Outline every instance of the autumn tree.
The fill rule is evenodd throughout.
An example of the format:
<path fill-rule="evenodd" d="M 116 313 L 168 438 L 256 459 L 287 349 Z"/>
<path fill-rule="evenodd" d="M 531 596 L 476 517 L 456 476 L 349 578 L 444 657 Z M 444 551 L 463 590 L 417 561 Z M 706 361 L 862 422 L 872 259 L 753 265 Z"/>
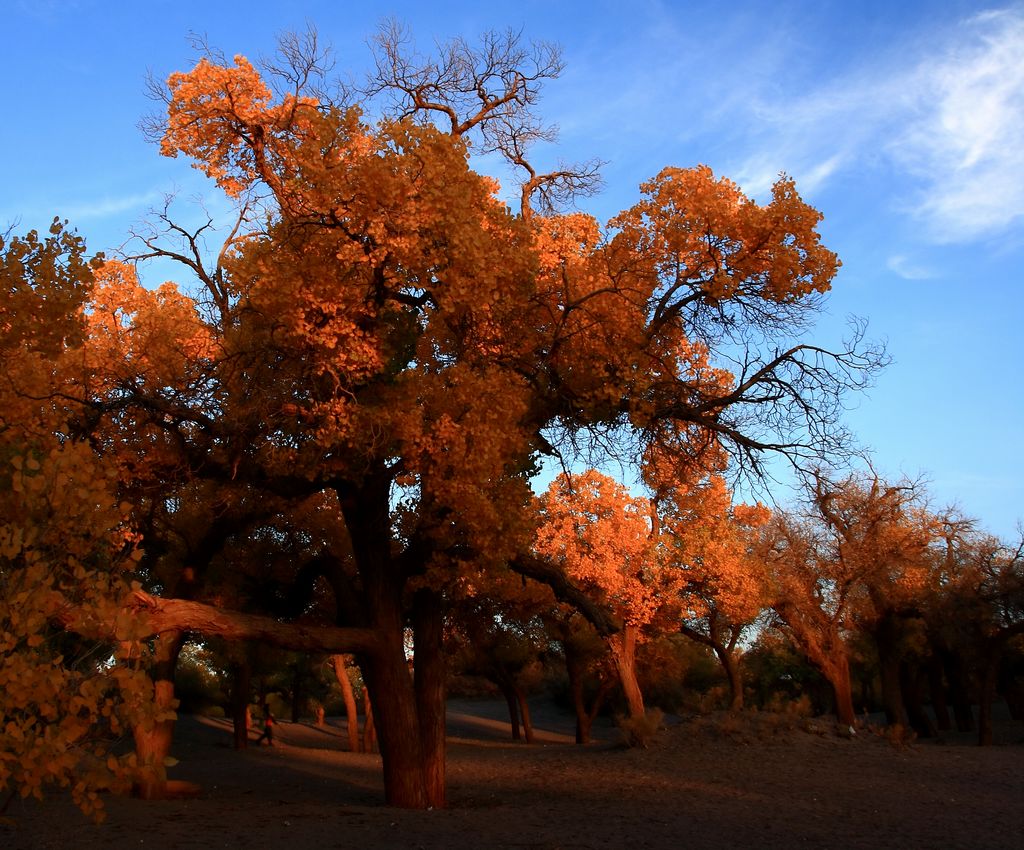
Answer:
<path fill-rule="evenodd" d="M 85 258 L 83 241 L 55 220 L 48 233 L 0 238 L 0 558 L 0 715 L 4 723 L 0 743 L 0 790 L 7 795 L 3 809 L 16 793 L 40 797 L 47 787 L 70 787 L 74 801 L 87 813 L 102 817 L 101 790 L 127 788 L 138 775 L 135 757 L 113 754 L 110 745 L 133 725 L 150 725 L 162 719 L 153 709 L 150 682 L 139 672 L 117 662 L 142 635 L 120 605 L 136 568 L 138 538 L 128 519 L 129 506 L 118 499 L 119 469 L 105 462 L 76 428 L 74 402 L 79 392 L 71 377 L 82 357 L 83 327 L 81 308 L 91 292 L 95 263 Z"/>
<path fill-rule="evenodd" d="M 725 672 L 730 688 L 729 709 L 736 712 L 743 707 L 743 687 L 737 645 L 765 608 L 769 597 L 767 576 L 757 547 L 759 530 L 770 519 L 770 512 L 762 505 L 733 504 L 732 495 L 721 475 L 715 474 L 698 481 L 676 481 L 669 487 L 662 487 L 658 500 L 661 557 L 667 566 L 677 570 L 680 587 L 680 631 L 689 638 L 707 646 L 714 652 Z"/>
<path fill-rule="evenodd" d="M 1024 631 L 1024 547 L 1019 542 L 1011 545 L 978 529 L 976 523 L 951 513 L 944 518 L 941 545 L 937 551 L 936 575 L 925 608 L 930 645 L 938 655 L 952 694 L 958 729 L 968 732 L 972 725 L 969 695 L 973 677 L 979 706 L 979 744 L 989 745 L 993 743 L 992 705 L 996 697 L 999 670 L 1011 641 Z"/>
<path fill-rule="evenodd" d="M 849 627 L 858 627 L 870 636 L 879 660 L 883 701 L 889 724 L 907 726 L 912 718 L 919 734 L 928 734 L 928 724 L 918 698 L 910 699 L 910 677 L 917 677 L 917 668 L 908 657 L 914 641 L 913 633 L 923 628 L 922 604 L 931 574 L 930 546 L 935 542 L 938 529 L 936 518 L 925 508 L 921 488 L 908 480 L 890 484 L 871 472 L 834 481 L 822 474 L 816 475 L 810 485 L 813 509 L 821 526 L 820 553 L 831 565 L 832 575 L 845 590 L 850 612 Z"/>
<path fill-rule="evenodd" d="M 553 481 L 542 501 L 543 521 L 538 531 L 534 549 L 541 555 L 562 567 L 573 582 L 610 609 L 622 627 L 607 639 L 631 717 L 643 717 L 645 713 L 643 699 L 636 674 L 636 649 L 644 628 L 650 625 L 673 592 L 675 576 L 662 570 L 656 551 L 655 531 L 651 521 L 651 506 L 648 500 L 631 496 L 622 485 L 595 469 L 578 475 L 564 474 Z"/>
<path fill-rule="evenodd" d="M 836 717 L 840 725 L 852 728 L 855 724 L 847 640 L 851 588 L 850 577 L 836 571 L 837 563 L 822 547 L 820 530 L 809 520 L 777 513 L 767 528 L 761 551 L 769 578 L 770 605 L 776 616 L 776 625 L 782 627 L 795 646 L 824 676 L 832 687 Z"/>
<path fill-rule="evenodd" d="M 229 62 L 212 53 L 167 82 L 161 153 L 187 157 L 238 205 L 238 217 L 215 258 L 201 251 L 205 228 L 191 231 L 162 216 L 163 233 L 146 235 L 140 255 L 175 258 L 190 278 L 188 288 L 143 289 L 125 265 L 108 265 L 89 309 L 87 363 L 75 392 L 86 428 L 120 466 L 174 490 L 196 479 L 290 500 L 319 496 L 336 504 L 351 544 L 351 571 L 338 570 L 329 552 L 309 566 L 335 576 L 337 626 L 301 625 L 208 603 L 152 593 L 134 597 L 155 633 L 187 630 L 357 655 L 375 703 L 388 802 L 412 808 L 444 804 L 444 625 L 446 593 L 469 572 L 515 569 L 548 582 L 561 597 L 576 600 L 608 635 L 615 628 L 555 566 L 529 554 L 535 534 L 529 483 L 540 455 L 571 454 L 575 446 L 608 447 L 634 465 L 654 445 L 668 462 L 693 463 L 706 446 L 721 447 L 740 469 L 757 470 L 767 453 L 782 452 L 798 465 L 849 446 L 836 420 L 844 390 L 862 384 L 881 359 L 858 341 L 834 353 L 793 337 L 809 323 L 839 264 L 815 230 L 822 216 L 801 200 L 791 179 L 781 178 L 763 206 L 705 167 L 665 169 L 641 187 L 642 199 L 604 227 L 584 213 L 561 214 L 532 199 L 579 187 L 561 171 L 587 177 L 587 168 L 546 171 L 529 163 L 537 86 L 558 71 L 544 51 L 521 53 L 517 37 L 487 38 L 481 51 L 455 41 L 437 62 L 403 64 L 398 40 L 384 36 L 376 92 L 397 98 L 378 112 L 323 93 L 321 56 L 312 42 L 295 42 L 266 77 L 241 56 Z M 471 140 L 494 140 L 526 174 L 518 212 L 498 199 L 496 182 L 472 169 Z M 414 634 L 415 673 L 407 674 L 405 626 Z"/>
<path fill-rule="evenodd" d="M 459 672 L 481 677 L 494 684 L 502 694 L 508 708 L 512 739 L 531 743 L 535 740 L 528 698 L 531 687 L 535 688 L 543 674 L 542 656 L 547 652 L 550 642 L 541 614 L 554 604 L 550 590 L 536 582 L 524 581 L 510 574 L 497 589 L 492 582 L 461 600 L 451 612 L 451 631 L 453 663 Z"/>
<path fill-rule="evenodd" d="M 844 635 L 856 630 L 866 634 L 877 654 L 887 721 L 894 726 L 907 726 L 912 719 L 920 734 L 929 732 L 918 684 L 924 666 L 912 648 L 924 641 L 923 610 L 934 574 L 933 549 L 941 523 L 927 510 L 921 488 L 912 482 L 888 483 L 872 472 L 835 479 L 818 470 L 807 481 L 807 509 L 773 526 L 766 554 L 775 587 L 773 607 L 796 643 L 822 671 L 837 690 L 837 703 L 849 688 Z"/>

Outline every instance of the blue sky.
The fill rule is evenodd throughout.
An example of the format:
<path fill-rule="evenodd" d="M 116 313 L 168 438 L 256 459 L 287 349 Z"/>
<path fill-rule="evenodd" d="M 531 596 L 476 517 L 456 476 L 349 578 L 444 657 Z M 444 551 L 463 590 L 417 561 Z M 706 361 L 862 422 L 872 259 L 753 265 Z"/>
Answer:
<path fill-rule="evenodd" d="M 113 250 L 168 192 L 184 199 L 205 197 L 213 214 L 224 208 L 210 187 L 185 161 L 163 159 L 136 127 L 155 105 L 145 97 L 144 77 L 190 69 L 196 58 L 186 36 L 198 32 L 227 54 L 268 55 L 278 33 L 314 24 L 337 53 L 338 68 L 360 73 L 369 59 L 366 41 L 384 16 L 408 22 L 421 46 L 459 35 L 472 39 L 486 29 L 522 28 L 526 38 L 556 42 L 563 48 L 567 72 L 546 89 L 542 112 L 562 129 L 558 146 L 537 152 L 542 160 L 603 158 L 606 189 L 585 207 L 603 220 L 636 201 L 638 184 L 668 165 L 707 164 L 760 198 L 781 170 L 793 175 L 804 197 L 824 212 L 823 237 L 844 263 L 815 338 L 836 341 L 849 313 L 869 318 L 871 336 L 885 338 L 895 362 L 866 396 L 855 399 L 847 420 L 885 475 L 926 475 L 937 507 L 955 502 L 993 532 L 1010 537 L 1024 514 L 1024 414 L 1019 337 L 1024 301 L 1024 4 L 963 2 L 648 2 L 521 2 L 504 8 L 476 2 L 230 2 L 83 0 L 0 0 L 6 38 L 1 58 L 0 229 L 44 227 L 55 214 L 70 219 L 94 250 Z"/>

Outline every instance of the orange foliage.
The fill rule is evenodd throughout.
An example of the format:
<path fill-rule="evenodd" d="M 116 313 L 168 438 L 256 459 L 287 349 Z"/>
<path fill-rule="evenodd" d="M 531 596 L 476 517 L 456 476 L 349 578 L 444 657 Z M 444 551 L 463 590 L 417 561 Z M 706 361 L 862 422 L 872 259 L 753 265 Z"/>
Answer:
<path fill-rule="evenodd" d="M 532 548 L 560 564 L 634 628 L 650 624 L 688 578 L 699 576 L 738 617 L 751 609 L 755 582 L 744 553 L 748 534 L 763 518 L 759 508 L 733 508 L 718 478 L 681 490 L 677 479 L 700 480 L 722 471 L 731 450 L 756 454 L 769 447 L 743 429 L 765 407 L 760 424 L 794 433 L 802 416 L 822 427 L 833 406 L 815 407 L 815 392 L 832 393 L 826 367 L 806 367 L 796 385 L 775 378 L 789 361 L 767 364 L 750 339 L 775 341 L 789 332 L 788 320 L 828 287 L 838 264 L 814 230 L 820 218 L 783 178 L 764 207 L 706 169 L 667 169 L 643 187 L 644 198 L 604 227 L 586 214 L 515 216 L 496 195 L 497 183 L 469 167 L 469 140 L 411 116 L 368 124 L 359 108 L 320 102 L 299 85 L 280 97 L 243 56 L 228 65 L 208 58 L 168 80 L 168 113 L 161 153 L 186 156 L 241 206 L 240 218 L 211 271 L 185 261 L 207 292 L 187 294 L 171 284 L 147 291 L 125 263 L 103 263 L 87 300 L 75 285 L 52 287 L 41 303 L 63 318 L 51 334 L 22 315 L 39 298 L 24 271 L 36 247 L 13 253 L 15 313 L 0 305 L 0 339 L 17 351 L 18 387 L 42 382 L 60 402 L 34 403 L 42 393 L 16 393 L 0 413 L 30 420 L 47 440 L 68 432 L 65 400 L 78 400 L 76 427 L 89 434 L 113 490 L 145 480 L 157 500 L 201 479 L 296 499 L 327 492 L 345 519 L 357 575 L 351 589 L 382 641 L 366 672 L 393 700 L 379 706 L 389 799 L 408 805 L 442 804 L 444 790 L 416 788 L 417 777 L 435 776 L 414 758 L 421 735 L 400 725 L 419 711 L 404 662 L 402 602 L 414 585 L 471 592 L 472 578 Z M 587 433 L 624 435 L 659 499 L 674 487 L 673 566 L 668 568 L 649 505 L 598 473 L 560 478 L 544 498 L 545 523 L 535 537 L 536 510 L 528 482 L 559 433 L 586 439 Z M 536 85 L 554 66 L 522 79 L 525 92 L 481 104 L 479 118 L 450 124 L 470 130 L 503 103 L 528 131 Z M 743 375 L 736 376 L 717 362 L 720 348 L 739 339 L 748 346 Z M 440 605 L 428 606 L 420 596 L 425 632 L 440 636 Z M 89 492 L 87 502 L 105 517 L 107 495 Z M 55 349 L 61 354 L 56 368 L 40 354 Z M 444 726 L 423 718 L 418 730 Z"/>
<path fill-rule="evenodd" d="M 538 553 L 560 564 L 574 581 L 605 601 L 625 624 L 642 626 L 651 622 L 664 602 L 668 586 L 656 560 L 649 505 L 645 499 L 632 497 L 622 485 L 594 469 L 578 475 L 560 475 L 551 485 L 542 500 L 543 519 L 534 544 Z"/>
<path fill-rule="evenodd" d="M 742 624 L 753 620 L 765 605 L 767 594 L 764 567 L 754 545 L 759 528 L 769 521 L 771 513 L 764 505 L 732 504 L 732 495 L 721 476 L 713 475 L 691 486 L 681 485 L 664 497 L 661 510 L 664 556 L 684 572 L 687 585 L 684 606 L 689 618 L 703 618 L 711 605 L 731 623 Z"/>
<path fill-rule="evenodd" d="M 147 717 L 148 678 L 129 666 L 108 663 L 142 634 L 138 625 L 120 606 L 141 553 L 129 520 L 130 504 L 118 501 L 118 467 L 104 462 L 87 442 L 57 436 L 71 432 L 65 399 L 81 360 L 80 307 L 91 287 L 90 265 L 81 258 L 82 243 L 55 227 L 52 238 L 41 243 L 33 235 L 3 246 L 1 269 L 25 287 L 15 291 L 21 306 L 3 317 L 4 382 L 0 382 L 0 720 L 0 788 L 40 798 L 49 786 L 69 787 L 79 808 L 99 819 L 103 812 L 100 790 L 128 788 L 135 772 L 134 757 L 111 754 L 110 740 Z M 71 626 L 77 637 L 64 635 L 61 625 Z M 51 311 L 49 328 L 38 322 Z M 111 635 L 125 643 L 109 645 Z"/>

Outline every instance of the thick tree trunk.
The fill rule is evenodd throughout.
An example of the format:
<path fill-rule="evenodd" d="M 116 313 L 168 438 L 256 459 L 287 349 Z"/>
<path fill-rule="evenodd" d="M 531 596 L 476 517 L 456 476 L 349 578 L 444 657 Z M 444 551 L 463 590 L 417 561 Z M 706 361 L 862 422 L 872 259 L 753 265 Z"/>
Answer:
<path fill-rule="evenodd" d="M 231 699 L 234 747 L 239 750 L 247 748 L 249 740 L 249 716 L 248 712 L 250 689 L 250 667 L 247 661 L 240 661 L 231 663 L 232 684 L 231 689 Z"/>
<path fill-rule="evenodd" d="M 444 807 L 446 800 L 446 668 L 443 645 L 444 611 L 440 594 L 433 590 L 422 589 L 416 592 L 413 602 L 414 682 L 423 760 L 424 782 L 427 806 L 435 809 Z"/>
<path fill-rule="evenodd" d="M 390 473 L 380 469 L 367 474 L 360 486 L 338 494 L 351 540 L 353 553 L 360 575 L 365 616 L 376 637 L 375 647 L 360 657 L 360 666 L 374 699 L 374 722 L 382 758 L 386 802 L 397 807 L 424 809 L 432 805 L 426 782 L 428 764 L 418 710 L 419 704 L 405 654 L 403 597 L 406 583 L 406 568 L 393 559 L 389 497 L 391 480 Z M 425 705 L 436 700 L 436 662 L 430 660 L 425 676 Z M 436 730 L 432 727 L 426 742 L 434 759 Z M 443 765 L 431 760 L 430 769 L 444 771 Z"/>
<path fill-rule="evenodd" d="M 591 705 L 587 707 L 585 696 L 585 676 L 586 664 L 565 644 L 565 652 L 566 666 L 576 719 L 575 742 L 579 745 L 585 745 L 590 743 L 593 723 L 600 711 L 609 693 L 614 689 L 615 680 L 601 681 Z"/>
<path fill-rule="evenodd" d="M 714 649 L 724 669 L 728 679 L 730 688 L 730 698 L 729 711 L 735 713 L 743 710 L 743 687 L 739 663 L 732 653 L 725 647 L 719 644 Z"/>
<path fill-rule="evenodd" d="M 351 752 L 362 752 L 360 741 L 359 729 L 358 710 L 351 681 L 348 674 L 345 656 L 340 654 L 334 654 L 331 659 L 334 671 L 342 693 L 345 705 L 348 743 Z"/>
<path fill-rule="evenodd" d="M 403 634 L 401 619 L 395 616 L 390 627 L 383 630 L 384 650 L 367 659 L 364 673 L 367 677 L 370 691 L 374 698 L 373 719 L 382 758 L 386 800 L 388 804 L 406 808 L 425 808 L 429 806 L 425 785 L 425 760 L 418 715 L 416 695 L 405 656 Z"/>
<path fill-rule="evenodd" d="M 636 675 L 635 662 L 636 643 L 638 630 L 636 626 L 627 624 L 623 626 L 622 631 L 608 639 L 628 709 L 630 718 L 641 718 L 645 716 L 645 709 L 642 695 Z"/>
<path fill-rule="evenodd" d="M 902 688 L 900 678 L 900 653 L 898 645 L 899 639 L 898 624 L 893 616 L 883 616 L 873 632 L 879 660 L 883 707 L 886 715 L 887 723 L 892 726 L 907 727 L 909 722 L 902 694 Z"/>
<path fill-rule="evenodd" d="M 974 731 L 974 717 L 971 702 L 969 680 L 962 654 L 956 650 L 943 653 L 943 666 L 949 687 L 949 694 L 953 709 L 955 723 L 958 732 L 964 733 Z"/>
<path fill-rule="evenodd" d="M 177 660 L 184 642 L 184 632 L 174 631 L 159 635 L 154 642 L 154 660 L 152 672 L 154 691 L 154 707 L 158 718 L 150 724 L 138 724 L 133 729 L 136 755 L 140 769 L 140 775 L 134 789 L 137 796 L 146 800 L 163 799 L 167 793 L 167 786 L 165 762 L 170 753 L 175 721 L 174 713 L 177 703 L 174 697 L 174 674 Z"/>
<path fill-rule="evenodd" d="M 929 695 L 936 717 L 936 723 L 938 731 L 952 731 L 952 721 L 949 711 L 941 658 L 933 653 L 927 659 L 927 675 Z"/>
<path fill-rule="evenodd" d="M 525 743 L 530 744 L 535 743 L 535 736 L 533 728 L 527 695 L 522 688 L 515 686 L 516 697 L 519 707 L 522 719 L 525 738 Z"/>
<path fill-rule="evenodd" d="M 801 617 L 791 615 L 790 607 L 783 601 L 772 606 L 789 627 L 789 632 L 795 644 L 807 658 L 825 677 L 833 689 L 836 716 L 839 725 L 853 727 L 855 723 L 849 663 L 844 641 L 840 635 L 837 621 L 815 625 L 801 625 Z"/>
<path fill-rule="evenodd" d="M 515 690 L 510 683 L 506 681 L 501 681 L 499 686 L 506 701 L 510 719 L 511 733 L 513 741 L 518 741 L 522 738 L 520 726 L 518 703 L 517 696 Z"/>
<path fill-rule="evenodd" d="M 997 647 L 986 647 L 983 670 L 981 677 L 979 699 L 978 742 L 980 746 L 991 746 L 994 741 L 992 714 L 992 707 L 995 699 L 1000 655 Z"/>
<path fill-rule="evenodd" d="M 566 646 L 566 664 L 576 721 L 576 743 L 580 745 L 588 744 L 590 740 L 591 720 L 585 704 L 583 675 L 582 664 L 572 656 L 570 650 Z"/>
<path fill-rule="evenodd" d="M 850 677 L 848 658 L 844 657 L 829 659 L 827 663 L 818 666 L 829 682 L 833 690 L 836 717 L 839 725 L 852 728 L 855 724 L 855 714 L 852 699 L 852 685 Z"/>
<path fill-rule="evenodd" d="M 405 658 L 401 629 L 391 642 L 391 650 L 367 663 L 370 691 L 374 695 L 373 718 L 383 764 L 386 801 L 390 805 L 406 808 L 425 808 L 429 806 L 425 786 L 425 764 L 414 690 Z"/>
<path fill-rule="evenodd" d="M 294 672 L 292 679 L 291 696 L 291 722 L 298 723 L 301 717 L 304 706 L 305 696 L 304 665 L 305 659 L 301 657 L 296 660 Z"/>
<path fill-rule="evenodd" d="M 908 661 L 904 660 L 900 665 L 901 689 L 909 723 L 919 738 L 934 738 L 938 731 L 926 710 L 924 704 L 924 672 Z"/>

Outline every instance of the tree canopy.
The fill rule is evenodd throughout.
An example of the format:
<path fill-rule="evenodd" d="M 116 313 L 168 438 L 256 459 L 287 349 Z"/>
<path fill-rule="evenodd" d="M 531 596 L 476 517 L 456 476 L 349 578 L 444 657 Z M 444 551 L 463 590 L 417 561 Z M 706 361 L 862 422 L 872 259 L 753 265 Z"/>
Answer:
<path fill-rule="evenodd" d="M 595 165 L 567 166 L 545 174 L 531 163 L 529 143 L 545 136 L 533 112 L 538 84 L 560 70 L 556 50 L 524 47 L 516 36 L 488 36 L 480 49 L 455 41 L 434 61 L 404 52 L 399 32 L 382 31 L 376 72 L 361 95 L 324 88 L 323 59 L 313 39 L 287 41 L 280 61 L 261 71 L 246 59 L 206 54 L 193 69 L 167 79 L 160 153 L 188 158 L 236 205 L 237 217 L 216 256 L 202 251 L 209 225 L 189 231 L 164 211 L 134 257 L 87 265 L 76 246 L 59 271 L 35 236 L 5 246 L 5 284 L 13 295 L 0 317 L 5 345 L 31 370 L 6 382 L 19 423 L 56 406 L 63 416 L 41 425 L 41 437 L 103 469 L 127 527 L 144 536 L 132 604 L 162 636 L 153 672 L 158 684 L 190 629 L 309 648 L 310 630 L 270 610 L 237 611 L 213 579 L 246 570 L 232 546 L 257 533 L 271 550 L 291 534 L 305 542 L 292 574 L 295 611 L 321 576 L 334 594 L 336 620 L 315 637 L 328 652 L 356 651 L 371 692 L 388 696 L 374 705 L 389 802 L 416 807 L 444 804 L 443 624 L 447 605 L 478 576 L 514 570 L 548 582 L 559 596 L 583 604 L 580 585 L 534 549 L 539 507 L 530 486 L 543 459 L 570 463 L 581 450 L 616 458 L 663 484 L 696 468 L 758 471 L 767 455 L 781 454 L 799 467 L 850 451 L 838 417 L 844 392 L 863 385 L 885 358 L 856 334 L 849 347 L 833 352 L 801 340 L 840 264 L 816 231 L 821 218 L 784 175 L 762 205 L 705 166 L 664 169 L 642 187 L 636 204 L 604 224 L 557 201 L 594 188 Z M 477 171 L 476 149 L 499 151 L 525 174 L 518 210 L 508 207 L 494 178 Z M 140 284 L 132 261 L 160 256 L 178 261 L 185 279 L 152 290 Z M 5 421 L 4 435 L 18 441 L 6 473 L 20 475 L 27 441 Z M 216 522 L 203 530 L 182 505 L 200 499 Z M 296 521 L 300 504 L 318 498 L 318 521 Z M 415 675 L 408 676 L 404 628 L 414 634 Z M 52 369 L 37 354 L 67 351 Z M 4 578 L 22 561 L 4 551 Z M 159 746 L 146 763 L 160 768 Z"/>

